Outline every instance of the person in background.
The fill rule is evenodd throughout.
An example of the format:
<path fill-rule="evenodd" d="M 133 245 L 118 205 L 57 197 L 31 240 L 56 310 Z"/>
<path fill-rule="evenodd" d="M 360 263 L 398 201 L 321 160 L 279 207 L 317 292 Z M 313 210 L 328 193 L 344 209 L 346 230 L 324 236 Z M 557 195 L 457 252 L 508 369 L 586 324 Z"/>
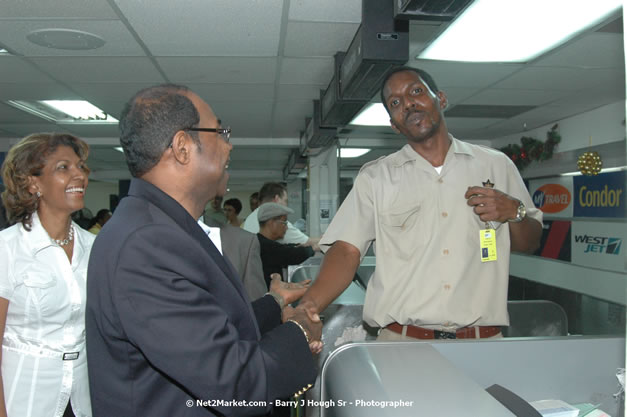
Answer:
<path fill-rule="evenodd" d="M 232 146 L 229 142 L 230 128 L 224 128 L 208 104 L 185 86 L 162 85 L 140 90 L 125 106 L 120 118 L 120 140 L 132 178 L 128 193 L 96 240 L 90 257 L 86 320 L 90 388 L 94 417 L 161 416 L 261 416 L 271 411 L 274 399 L 301 394 L 315 382 L 316 370 L 312 353 L 321 351 L 321 325 L 302 312 L 285 306 L 302 296 L 305 287 L 273 280 L 270 293 L 251 303 L 233 266 L 221 254 L 198 222 L 207 203 L 217 195 L 225 195 L 228 176 L 227 167 Z"/>
<path fill-rule="evenodd" d="M 210 202 L 210 206 L 205 209 L 203 218 L 207 221 L 211 218 L 221 223 L 227 223 L 228 221 L 226 214 L 223 210 L 222 207 L 223 196 L 217 196 Z"/>
<path fill-rule="evenodd" d="M 287 207 L 288 205 L 288 196 L 287 189 L 282 183 L 268 182 L 263 185 L 259 192 L 259 196 L 260 204 L 262 205 L 270 202 L 277 203 Z M 293 226 L 291 222 L 287 221 L 287 230 L 284 235 L 279 241 L 279 243 L 292 244 L 296 244 L 306 246 L 310 246 L 315 250 L 319 249 L 318 244 L 319 238 L 311 238 L 300 230 Z M 260 205 L 256 210 L 251 213 L 246 219 L 242 227 L 246 230 L 252 233 L 259 233 L 259 227 L 258 210 L 259 212 Z"/>
<path fill-rule="evenodd" d="M 250 195 L 249 200 L 250 211 L 252 212 L 256 210 L 259 205 L 259 192 L 255 192 Z"/>
<path fill-rule="evenodd" d="M 379 340 L 401 340 L 500 337 L 500 326 L 508 325 L 507 300 L 510 250 L 531 253 L 539 246 L 542 227 L 542 213 L 535 207 L 516 167 L 506 155 L 494 149 L 460 141 L 449 133 L 443 112 L 447 105 L 447 95 L 437 87 L 432 77 L 423 70 L 400 66 L 389 73 L 382 84 L 381 99 L 389 114 L 392 129 L 406 137 L 407 144 L 397 152 L 366 164 L 362 167 L 351 190 L 320 241 L 320 245 L 326 251 L 319 275 L 298 305 L 313 316 L 320 312 L 350 284 L 362 258 L 372 242 L 376 242 L 376 269 L 369 283 L 363 312 L 364 320 L 371 326 L 382 328 Z"/>
<path fill-rule="evenodd" d="M 263 271 L 260 253 L 260 246 L 257 236 L 244 230 L 239 227 L 235 227 L 229 224 L 219 222 L 210 218 L 206 224 L 201 219 L 198 222 L 201 228 L 205 231 L 216 247 L 224 257 L 230 261 L 241 278 L 250 300 L 255 300 L 265 295 L 268 291 L 268 287 L 263 277 Z"/>
<path fill-rule="evenodd" d="M 268 286 L 270 285 L 271 275 L 276 273 L 283 276 L 283 268 L 287 268 L 288 265 L 298 265 L 315 254 L 311 247 L 291 244 L 283 244 L 276 242 L 284 236 L 287 230 L 287 215 L 293 213 L 293 210 L 286 206 L 276 203 L 265 203 L 260 206 L 258 211 L 259 225 L 259 233 L 257 234 L 260 245 L 263 268 L 264 278 Z"/>
<path fill-rule="evenodd" d="M 92 224 L 93 216 L 92 212 L 86 207 L 82 209 L 77 211 L 72 214 L 72 220 L 82 228 L 86 230 L 90 228 Z"/>
<path fill-rule="evenodd" d="M 102 209 L 97 212 L 96 216 L 92 220 L 92 224 L 88 231 L 96 235 L 98 234 L 106 222 L 111 218 L 112 214 L 110 210 L 106 209 Z"/>
<path fill-rule="evenodd" d="M 71 221 L 71 214 L 83 208 L 89 170 L 86 165 L 88 144 L 69 134 L 37 133 L 24 138 L 10 149 L 2 167 L 2 176 L 6 189 L 2 194 L 2 200 L 6 208 L 10 227 L 0 232 L 0 336 L 2 340 L 1 363 L 0 416 L 16 417 L 33 416 L 66 417 L 74 415 L 81 417 L 92 416 L 89 391 L 85 342 L 86 274 L 89 255 L 95 236 Z"/>
<path fill-rule="evenodd" d="M 229 224 L 236 227 L 240 227 L 242 223 L 238 216 L 242 209 L 242 204 L 239 199 L 235 198 L 227 199 L 223 204 L 223 211 L 225 214 Z"/>

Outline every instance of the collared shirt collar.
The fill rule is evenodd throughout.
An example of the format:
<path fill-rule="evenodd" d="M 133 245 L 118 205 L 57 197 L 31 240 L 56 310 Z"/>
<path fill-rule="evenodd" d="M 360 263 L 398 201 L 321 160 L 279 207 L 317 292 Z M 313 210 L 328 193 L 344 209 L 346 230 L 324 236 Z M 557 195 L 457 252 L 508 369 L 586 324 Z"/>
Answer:
<path fill-rule="evenodd" d="M 424 158 L 412 148 L 409 143 L 400 148 L 402 149 L 392 156 L 392 164 L 399 167 L 408 162 L 419 160 L 424 160 Z M 465 143 L 457 139 L 449 133 L 448 136 L 451 141 L 451 145 L 447 153 L 446 160 L 448 160 L 452 154 L 465 154 L 475 157 L 472 148 Z"/>
<path fill-rule="evenodd" d="M 22 225 L 21 228 L 21 233 L 25 235 L 24 241 L 27 242 L 33 255 L 36 255 L 36 253 L 46 248 L 54 245 L 50 237 L 47 232 L 44 228 L 38 216 L 37 212 L 33 212 L 31 219 L 31 230 L 27 231 Z"/>
<path fill-rule="evenodd" d="M 31 230 L 27 231 L 22 225 L 20 231 L 24 236 L 24 240 L 28 246 L 34 257 L 39 252 L 51 246 L 57 246 L 52 240 L 39 219 L 37 212 L 34 212 L 31 218 L 32 222 Z M 71 225 L 74 229 L 74 244 L 72 264 L 73 268 L 78 266 L 80 260 L 85 253 L 89 253 L 86 247 L 87 242 L 81 239 L 79 230 L 81 230 L 80 226 L 72 221 Z"/>

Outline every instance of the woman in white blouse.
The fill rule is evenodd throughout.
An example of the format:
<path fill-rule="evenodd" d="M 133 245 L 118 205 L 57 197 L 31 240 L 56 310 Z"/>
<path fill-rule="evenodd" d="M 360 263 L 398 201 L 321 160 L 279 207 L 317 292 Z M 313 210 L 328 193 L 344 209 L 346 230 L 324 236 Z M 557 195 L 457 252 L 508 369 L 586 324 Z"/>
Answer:
<path fill-rule="evenodd" d="M 88 155 L 88 145 L 78 138 L 65 134 L 38 133 L 24 138 L 9 150 L 2 168 L 2 176 L 6 190 L 1 194 L 9 222 L 12 226 L 0 232 L 0 336 L 2 340 L 1 361 L 0 417 L 50 417 L 73 416 L 72 411 L 78 417 L 91 416 L 85 345 L 85 328 L 84 324 L 86 280 L 89 253 L 95 236 L 71 222 L 71 213 L 83 207 L 89 171 L 85 163 Z"/>

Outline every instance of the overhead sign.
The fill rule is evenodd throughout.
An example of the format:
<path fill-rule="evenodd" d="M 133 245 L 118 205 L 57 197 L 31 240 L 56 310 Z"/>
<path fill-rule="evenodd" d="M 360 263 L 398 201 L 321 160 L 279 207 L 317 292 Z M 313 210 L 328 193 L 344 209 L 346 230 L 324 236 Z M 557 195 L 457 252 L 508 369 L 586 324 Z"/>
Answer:
<path fill-rule="evenodd" d="M 531 196 L 535 206 L 543 212 L 545 218 L 558 217 L 572 217 L 573 213 L 572 205 L 573 195 L 573 186 L 572 177 L 558 177 L 546 179 L 530 181 L 529 188 Z"/>
<path fill-rule="evenodd" d="M 625 240 L 627 240 L 627 224 L 623 223 L 601 222 L 573 222 L 571 235 L 572 255 L 572 263 L 584 266 L 602 268 L 620 272 L 627 271 L 627 250 Z"/>
<path fill-rule="evenodd" d="M 595 176 L 578 176 L 574 177 L 574 217 L 593 217 L 622 218 L 627 217 L 627 211 L 625 194 L 626 184 L 626 174 L 624 170 L 618 172 L 606 173 Z"/>

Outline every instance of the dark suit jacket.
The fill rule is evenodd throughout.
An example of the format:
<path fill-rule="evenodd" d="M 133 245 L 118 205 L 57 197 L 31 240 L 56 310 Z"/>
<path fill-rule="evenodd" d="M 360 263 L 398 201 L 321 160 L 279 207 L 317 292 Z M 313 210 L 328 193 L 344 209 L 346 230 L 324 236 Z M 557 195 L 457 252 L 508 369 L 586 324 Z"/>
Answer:
<path fill-rule="evenodd" d="M 267 238 L 260 233 L 256 233 L 260 244 L 260 249 L 264 278 L 268 286 L 270 282 L 270 275 L 273 273 L 283 274 L 283 269 L 290 265 L 297 265 L 303 262 L 307 259 L 315 254 L 312 248 L 308 246 L 303 246 L 292 244 L 282 244 Z"/>
<path fill-rule="evenodd" d="M 132 179 L 128 197 L 122 200 L 111 220 L 98 236 L 92 249 L 88 271 L 86 329 L 89 377 L 94 417 L 172 416 L 177 417 L 226 415 L 230 416 L 264 415 L 269 409 L 274 398 L 286 398 L 316 378 L 313 358 L 301 330 L 293 323 L 280 324 L 280 309 L 271 296 L 265 296 L 251 304 L 233 267 L 218 251 L 193 218 L 173 199 L 154 186 L 140 179 Z M 266 401 L 267 407 L 233 406 L 223 402 L 244 401 Z M 207 401 L 204 408 L 197 400 Z"/>
<path fill-rule="evenodd" d="M 207 218 L 204 222 L 208 226 L 220 228 L 220 236 L 223 254 L 229 259 L 242 279 L 248 295 L 253 300 L 263 296 L 269 290 L 264 280 L 262 263 L 260 255 L 260 245 L 256 235 L 239 228 L 226 223 L 223 223 L 211 218 Z"/>

